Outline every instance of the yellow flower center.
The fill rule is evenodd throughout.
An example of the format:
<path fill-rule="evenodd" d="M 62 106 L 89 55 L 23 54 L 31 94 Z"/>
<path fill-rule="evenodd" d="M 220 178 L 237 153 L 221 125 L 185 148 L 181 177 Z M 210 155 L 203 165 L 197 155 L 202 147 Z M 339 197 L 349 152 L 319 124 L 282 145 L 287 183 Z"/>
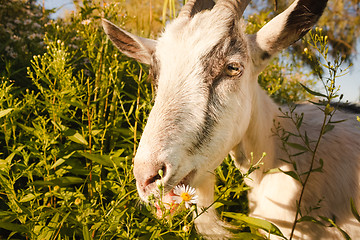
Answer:
<path fill-rule="evenodd" d="M 189 193 L 185 192 L 183 192 L 184 193 L 181 193 L 180 197 L 184 200 L 182 201 L 188 202 L 186 201 L 190 201 L 192 197 Z"/>

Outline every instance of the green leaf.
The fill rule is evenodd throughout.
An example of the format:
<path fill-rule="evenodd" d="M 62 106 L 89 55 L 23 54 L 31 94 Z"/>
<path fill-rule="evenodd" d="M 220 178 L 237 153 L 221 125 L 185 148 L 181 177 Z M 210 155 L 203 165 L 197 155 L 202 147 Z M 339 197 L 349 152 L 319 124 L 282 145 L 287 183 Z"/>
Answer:
<path fill-rule="evenodd" d="M 309 93 L 314 96 L 317 96 L 327 98 L 327 96 L 323 94 L 312 90 L 307 87 L 301 83 L 299 84 Z"/>
<path fill-rule="evenodd" d="M 105 155 L 96 154 L 92 154 L 84 152 L 79 152 L 81 151 L 77 152 L 82 156 L 86 158 L 102 165 L 108 166 L 109 167 L 113 167 L 114 165 L 112 161 L 111 161 L 109 156 Z"/>
<path fill-rule="evenodd" d="M 125 150 L 126 149 L 120 149 L 116 151 L 112 154 L 111 158 L 112 157 L 120 157 L 121 155 Z"/>
<path fill-rule="evenodd" d="M 332 121 L 328 122 L 331 123 L 335 123 L 333 124 L 337 123 L 341 123 L 346 121 L 349 119 L 342 119 L 344 120 Z"/>
<path fill-rule="evenodd" d="M 19 202 L 28 202 L 38 197 L 39 196 L 43 195 L 40 193 L 36 194 L 30 193 L 24 196 L 24 197 L 19 200 Z"/>
<path fill-rule="evenodd" d="M 72 141 L 76 143 L 77 143 L 87 146 L 88 144 L 88 143 L 84 137 L 79 133 L 76 130 L 72 129 L 68 129 L 62 133 Z"/>
<path fill-rule="evenodd" d="M 83 102 L 76 100 L 78 99 L 73 99 L 69 100 L 67 99 L 63 99 L 61 100 L 65 103 L 67 103 L 71 105 L 81 109 L 85 109 L 86 107 L 86 106 Z"/>
<path fill-rule="evenodd" d="M 297 143 L 286 142 L 287 145 L 293 148 L 303 151 L 308 151 L 308 148 L 307 147 Z"/>
<path fill-rule="evenodd" d="M 277 227 L 273 224 L 265 220 L 247 216 L 243 214 L 239 213 L 227 212 L 223 212 L 223 215 L 226 217 L 232 218 L 243 223 L 244 223 L 249 226 L 257 229 L 261 229 L 267 231 L 265 232 L 269 233 L 282 237 L 284 237 L 278 227 Z"/>
<path fill-rule="evenodd" d="M 300 182 L 301 183 L 302 183 L 301 180 L 296 172 L 292 171 L 284 171 L 280 169 L 280 171 L 296 180 Z"/>
<path fill-rule="evenodd" d="M 322 225 L 323 226 L 325 226 L 323 223 L 313 217 L 309 216 L 304 216 L 302 217 L 296 221 L 299 222 L 306 222 L 304 221 L 308 222 L 311 222 Z"/>
<path fill-rule="evenodd" d="M 300 151 L 302 152 L 298 152 L 294 154 L 289 155 L 292 157 L 299 156 L 307 152 L 308 151 Z"/>
<path fill-rule="evenodd" d="M 333 220 L 323 216 L 319 216 L 321 219 L 329 223 L 333 226 L 337 228 L 341 233 L 346 240 L 351 240 L 350 236 L 343 230 L 338 226 L 337 226 Z"/>
<path fill-rule="evenodd" d="M 296 124 L 296 128 L 299 129 L 300 129 L 301 126 L 303 121 L 304 114 L 302 113 L 300 117 L 298 119 Z"/>
<path fill-rule="evenodd" d="M 325 103 L 321 101 L 316 101 L 318 102 L 309 100 L 309 102 L 317 106 L 319 106 L 318 109 L 322 111 L 323 111 L 323 108 L 322 107 L 326 106 L 326 100 Z"/>
<path fill-rule="evenodd" d="M 5 217 L 11 217 L 16 216 L 16 213 L 8 211 L 0 211 L 0 219 L 3 219 Z"/>
<path fill-rule="evenodd" d="M 282 172 L 279 168 L 272 168 L 274 169 L 270 169 L 265 172 L 266 174 L 270 174 Z"/>
<path fill-rule="evenodd" d="M 35 128 L 29 127 L 20 123 L 15 123 L 26 132 L 28 132 L 30 134 L 34 135 L 34 133 L 36 130 Z"/>
<path fill-rule="evenodd" d="M 53 169 L 59 166 L 65 162 L 66 160 L 62 158 L 58 159 L 51 167 L 51 169 Z"/>
<path fill-rule="evenodd" d="M 62 186 L 66 186 L 76 184 L 82 184 L 84 181 L 84 179 L 78 177 L 66 176 L 67 177 L 62 177 L 49 181 L 52 182 L 56 185 Z"/>
<path fill-rule="evenodd" d="M 320 166 L 316 168 L 314 168 L 309 171 L 307 171 L 300 174 L 302 175 L 306 175 L 313 172 L 323 172 L 323 164 L 324 164 L 322 159 L 319 159 Z"/>
<path fill-rule="evenodd" d="M 267 238 L 262 237 L 252 233 L 246 232 L 242 232 L 240 233 L 234 234 L 231 239 L 244 240 L 264 240 Z"/>
<path fill-rule="evenodd" d="M 309 142 L 310 143 L 306 130 L 305 133 L 305 143 L 308 147 L 309 146 Z"/>
<path fill-rule="evenodd" d="M 354 216 L 357 220 L 358 221 L 360 222 L 360 216 L 357 210 L 354 202 L 352 198 L 350 199 L 351 209 L 351 210 Z"/>
<path fill-rule="evenodd" d="M 86 240 L 91 240 L 90 232 L 86 224 L 84 224 L 83 227 L 82 231 L 83 233 L 83 239 Z"/>
<path fill-rule="evenodd" d="M 76 184 L 80 184 L 84 183 L 84 179 L 77 177 L 67 176 L 65 177 L 61 177 L 53 180 L 47 181 L 40 181 L 42 180 L 35 181 L 29 184 L 29 185 L 42 186 L 56 186 L 54 185 L 63 186 L 67 186 Z"/>
<path fill-rule="evenodd" d="M 334 129 L 335 125 L 327 124 L 324 129 L 323 135 L 324 134 Z"/>
<path fill-rule="evenodd" d="M 15 109 L 11 108 L 8 108 L 4 110 L 1 110 L 0 113 L 0 118 L 1 118 L 7 115 L 12 111 Z"/>
<path fill-rule="evenodd" d="M 71 152 L 71 153 L 60 158 L 51 166 L 51 169 L 53 169 L 61 165 L 62 164 L 68 159 L 75 153 L 77 152 L 75 151 Z"/>
<path fill-rule="evenodd" d="M 11 223 L 7 222 L 0 222 L 0 228 L 2 228 L 10 231 L 17 232 L 25 233 L 29 233 L 29 231 L 24 225 Z"/>

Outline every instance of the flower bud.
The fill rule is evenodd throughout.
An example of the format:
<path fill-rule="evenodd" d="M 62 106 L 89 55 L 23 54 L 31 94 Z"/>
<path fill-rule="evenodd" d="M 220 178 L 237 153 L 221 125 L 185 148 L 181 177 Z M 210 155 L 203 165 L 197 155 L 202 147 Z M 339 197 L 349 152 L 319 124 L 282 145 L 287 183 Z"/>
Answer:
<path fill-rule="evenodd" d="M 191 228 L 187 225 L 184 225 L 182 229 L 184 232 L 188 232 L 190 229 Z"/>
<path fill-rule="evenodd" d="M 81 199 L 80 198 L 76 198 L 74 202 L 75 205 L 80 205 L 81 203 Z"/>
<path fill-rule="evenodd" d="M 161 168 L 158 172 L 159 175 L 162 179 L 163 175 L 163 170 Z"/>

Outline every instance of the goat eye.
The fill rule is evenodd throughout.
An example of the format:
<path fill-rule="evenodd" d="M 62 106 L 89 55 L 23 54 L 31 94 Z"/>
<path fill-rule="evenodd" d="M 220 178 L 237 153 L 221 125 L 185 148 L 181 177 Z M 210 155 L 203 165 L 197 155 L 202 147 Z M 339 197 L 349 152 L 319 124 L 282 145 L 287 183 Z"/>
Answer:
<path fill-rule="evenodd" d="M 226 66 L 225 73 L 229 76 L 237 76 L 241 74 L 242 74 L 243 68 L 241 64 L 237 63 L 230 63 Z"/>

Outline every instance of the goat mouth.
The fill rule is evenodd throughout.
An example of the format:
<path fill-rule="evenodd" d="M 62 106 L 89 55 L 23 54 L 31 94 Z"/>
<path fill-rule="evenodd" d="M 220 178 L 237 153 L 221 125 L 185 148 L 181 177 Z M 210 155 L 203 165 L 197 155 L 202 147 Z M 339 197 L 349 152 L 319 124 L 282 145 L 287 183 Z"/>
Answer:
<path fill-rule="evenodd" d="M 183 185 L 190 185 L 191 181 L 193 178 L 196 172 L 195 168 L 194 170 L 190 171 L 189 174 L 188 174 L 176 185 L 174 186 Z"/>
<path fill-rule="evenodd" d="M 171 214 L 177 210 L 179 206 L 173 199 L 173 197 L 177 195 L 174 194 L 174 188 L 177 186 L 183 185 L 187 186 L 188 185 L 190 186 L 191 181 L 193 178 L 197 170 L 193 170 L 183 178 L 179 183 L 175 185 L 171 185 L 175 187 L 173 187 L 165 194 L 158 200 L 153 204 L 156 208 L 156 216 L 160 219 L 163 215 L 164 210 L 169 210 Z M 161 203 L 158 202 L 161 201 Z"/>

